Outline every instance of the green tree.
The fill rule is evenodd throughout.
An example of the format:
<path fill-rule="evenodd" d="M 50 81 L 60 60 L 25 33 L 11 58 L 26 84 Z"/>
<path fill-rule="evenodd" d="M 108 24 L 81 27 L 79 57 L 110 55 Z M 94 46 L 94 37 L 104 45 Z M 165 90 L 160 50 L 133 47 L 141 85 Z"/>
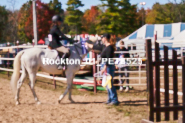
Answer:
<path fill-rule="evenodd" d="M 5 6 L 0 6 L 0 19 L 1 17 L 0 22 L 0 42 L 5 42 L 5 39 L 7 34 L 5 32 L 8 21 L 8 11 L 7 11 Z"/>
<path fill-rule="evenodd" d="M 15 11 L 9 11 L 8 22 L 7 26 L 6 27 L 7 31 L 6 29 L 6 34 L 8 34 L 6 40 L 14 44 L 15 45 L 16 45 L 16 41 L 18 38 L 17 32 L 18 28 L 18 22 L 17 24 L 18 20 L 18 15 L 19 11 L 17 10 L 13 10 Z"/>
<path fill-rule="evenodd" d="M 130 0 L 101 0 L 102 2 L 102 7 L 106 7 L 107 8 L 104 13 L 103 13 L 98 17 L 99 19 L 99 21 L 96 28 L 99 34 L 105 33 L 110 33 L 116 35 L 126 35 L 130 33 L 134 30 L 135 30 L 137 26 L 135 22 L 136 16 L 137 18 L 136 5 L 131 5 L 129 1 Z"/>
<path fill-rule="evenodd" d="M 21 41 L 27 42 L 31 42 L 34 36 L 33 35 L 33 20 L 32 1 L 30 0 L 21 7 L 19 15 L 18 28 L 18 33 L 20 40 Z M 44 39 L 48 35 L 52 21 L 51 20 L 52 16 L 55 14 L 54 10 L 51 10 L 48 5 L 49 4 L 43 3 L 40 1 L 42 0 L 38 0 L 36 1 L 37 9 L 36 7 L 37 17 L 37 25 L 39 41 L 40 39 Z M 20 42 L 22 43 L 24 42 Z"/>
<path fill-rule="evenodd" d="M 70 28 L 68 24 L 64 21 L 64 23 L 62 23 L 61 29 L 63 33 L 68 34 L 70 32 Z M 65 19 L 68 14 L 68 12 L 66 10 L 62 16 L 64 19 L 65 21 Z"/>
<path fill-rule="evenodd" d="M 150 13 L 150 9 L 145 10 L 144 8 L 140 8 L 142 9 L 138 9 L 137 14 L 136 22 L 138 26 L 139 27 L 143 26 L 142 23 L 145 24 L 146 22 L 145 23 L 146 18 L 145 20 L 146 16 L 146 15 L 149 11 Z M 144 22 L 143 23 L 143 21 L 144 21 Z"/>
<path fill-rule="evenodd" d="M 63 15 L 64 11 L 62 8 L 62 4 L 63 3 L 59 2 L 59 0 L 50 0 L 49 4 L 48 4 L 50 9 L 54 11 L 56 13 L 54 14 Z"/>
<path fill-rule="evenodd" d="M 179 3 L 176 2 L 176 0 L 173 1 L 175 1 L 174 6 L 176 10 L 176 17 L 177 21 L 181 22 L 185 22 L 185 10 L 184 12 L 185 8 L 185 0 L 181 0 L 181 2 Z"/>
<path fill-rule="evenodd" d="M 130 0 L 120 0 L 120 1 L 118 0 L 118 6 L 119 10 L 118 11 L 119 15 L 118 22 L 119 24 L 116 25 L 120 28 L 116 28 L 115 30 L 119 30 L 117 32 L 117 34 L 126 35 L 130 34 L 131 33 L 137 29 L 138 28 L 138 24 L 136 23 L 137 13 L 137 5 L 131 5 Z"/>
<path fill-rule="evenodd" d="M 182 16 L 185 15 L 185 13 L 184 10 L 185 9 L 184 5 L 185 5 L 184 3 L 175 4 L 173 3 L 169 3 L 162 5 L 158 3 L 155 3 L 152 8 L 152 9 L 146 16 L 146 23 L 155 24 L 157 23 L 158 24 L 174 23 L 176 22 L 183 21 L 183 18 L 184 18 L 185 20 L 185 16 L 184 17 Z"/>
<path fill-rule="evenodd" d="M 31 15 L 28 13 L 32 12 L 30 10 L 32 6 L 32 1 L 29 1 L 22 5 L 21 9 L 20 7 L 20 11 L 18 17 L 18 35 L 20 43 L 25 43 L 30 41 L 31 40 L 27 37 L 25 27 L 26 27 L 26 23 L 28 19 L 28 17 Z"/>
<path fill-rule="evenodd" d="M 83 12 L 78 9 L 80 7 L 84 6 L 80 0 L 68 0 L 67 5 L 68 5 L 67 12 L 67 16 L 65 18 L 65 23 L 68 24 L 69 28 L 70 26 L 70 30 L 69 34 L 80 34 L 82 31 L 83 30 L 82 25 L 82 20 Z"/>
<path fill-rule="evenodd" d="M 96 6 L 91 6 L 91 9 L 87 9 L 84 13 L 82 22 L 83 24 L 83 28 L 85 29 L 84 32 L 90 34 L 96 34 L 96 30 L 97 18 L 101 13 L 101 10 Z"/>
<path fill-rule="evenodd" d="M 36 10 L 37 14 L 37 24 L 38 34 L 39 40 L 42 39 L 43 39 L 48 36 L 48 35 L 51 25 L 52 22 L 51 19 L 53 17 L 54 13 L 54 11 L 49 9 L 49 8 L 48 4 L 41 2 L 41 0 L 37 0 L 36 2 L 37 8 Z M 31 42 L 34 36 L 33 33 L 33 15 L 31 14 L 29 14 L 29 16 L 26 23 L 25 27 L 26 35 L 29 39 Z M 33 13 L 32 8 L 30 8 L 29 13 L 32 13 Z"/>

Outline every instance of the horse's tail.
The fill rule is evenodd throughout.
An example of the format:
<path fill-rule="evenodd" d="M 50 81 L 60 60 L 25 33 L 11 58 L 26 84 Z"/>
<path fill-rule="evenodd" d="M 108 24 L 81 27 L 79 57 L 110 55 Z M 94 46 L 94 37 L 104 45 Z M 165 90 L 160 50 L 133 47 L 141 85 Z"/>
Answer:
<path fill-rule="evenodd" d="M 22 55 L 24 52 L 25 51 L 20 51 L 16 56 L 14 60 L 14 70 L 11 78 L 10 85 L 14 95 L 15 93 L 16 95 L 17 87 L 17 83 L 20 75 L 21 61 L 20 59 Z"/>

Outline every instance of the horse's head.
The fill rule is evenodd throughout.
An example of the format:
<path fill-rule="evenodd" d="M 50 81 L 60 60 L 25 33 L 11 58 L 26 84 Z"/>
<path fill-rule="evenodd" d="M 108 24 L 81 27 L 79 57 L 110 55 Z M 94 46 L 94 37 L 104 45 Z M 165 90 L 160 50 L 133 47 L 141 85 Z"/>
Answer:
<path fill-rule="evenodd" d="M 97 43 L 90 40 L 86 40 L 85 42 L 89 44 L 94 44 Z M 89 51 L 93 50 L 89 47 L 85 46 L 88 51 Z"/>
<path fill-rule="evenodd" d="M 91 38 L 85 42 L 89 43 L 87 44 L 91 44 L 95 45 L 93 44 L 98 45 L 102 45 L 100 40 L 102 39 L 96 38 L 98 39 L 92 38 Z M 95 53 L 99 53 L 98 54 L 102 51 L 98 50 L 93 50 Z M 85 47 L 89 50 L 88 51 L 92 50 L 92 49 L 89 47 Z"/>
<path fill-rule="evenodd" d="M 97 44 L 98 42 L 94 40 L 95 41 L 89 40 L 85 40 L 87 41 L 79 42 L 74 44 L 75 49 L 79 52 L 78 53 L 84 57 L 86 54 L 92 50 L 92 48 L 86 46 L 85 43 L 92 44 Z M 96 51 L 94 52 L 98 53 L 101 51 Z"/>

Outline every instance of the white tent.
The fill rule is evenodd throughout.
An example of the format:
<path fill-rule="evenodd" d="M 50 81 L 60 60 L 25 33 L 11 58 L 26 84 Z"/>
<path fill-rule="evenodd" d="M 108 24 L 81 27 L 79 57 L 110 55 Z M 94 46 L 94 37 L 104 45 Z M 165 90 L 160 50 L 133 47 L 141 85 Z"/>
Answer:
<path fill-rule="evenodd" d="M 154 41 L 155 35 L 157 32 L 157 42 L 162 43 L 171 43 L 175 44 L 176 43 L 180 43 L 185 42 L 185 23 L 174 23 L 170 24 L 147 24 L 143 26 L 128 36 L 123 39 L 122 39 L 125 43 L 126 46 L 133 44 L 135 45 L 139 44 L 143 44 L 144 46 L 146 38 L 147 39 L 151 39 L 153 43 Z"/>
<path fill-rule="evenodd" d="M 169 47 L 180 51 L 177 52 L 180 52 L 181 47 L 185 47 L 185 23 L 178 22 L 180 23 L 162 24 L 147 24 L 143 26 L 128 36 L 122 39 L 124 41 L 125 45 L 128 49 L 130 49 L 135 50 L 133 49 L 140 50 L 144 50 L 145 48 L 145 40 L 147 39 L 151 39 L 152 41 L 153 44 L 155 39 L 155 34 L 157 34 L 157 42 L 159 42 L 160 46 L 160 48 L 163 48 L 163 45 L 165 45 Z M 154 45 L 151 46 L 154 48 Z M 143 55 L 144 57 L 144 54 Z"/>

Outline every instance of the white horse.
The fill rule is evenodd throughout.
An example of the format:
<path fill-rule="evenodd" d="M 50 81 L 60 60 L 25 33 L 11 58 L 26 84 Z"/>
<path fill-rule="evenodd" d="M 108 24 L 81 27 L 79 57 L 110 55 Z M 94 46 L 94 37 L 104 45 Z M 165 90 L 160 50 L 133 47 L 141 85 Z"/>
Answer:
<path fill-rule="evenodd" d="M 36 94 L 34 89 L 36 77 L 36 73 L 37 73 L 39 69 L 50 74 L 62 74 L 63 70 L 58 70 L 56 64 L 50 65 L 44 65 L 42 60 L 47 57 L 54 58 L 58 57 L 57 56 L 56 52 L 52 52 L 55 50 L 44 49 L 36 48 L 31 48 L 19 52 L 16 56 L 14 60 L 14 71 L 12 75 L 11 82 L 11 87 L 15 97 L 16 103 L 16 105 L 20 104 L 19 101 L 19 94 L 21 86 L 23 83 L 23 82 L 28 74 L 30 82 L 29 85 L 33 94 L 34 98 L 38 105 L 40 102 Z M 64 93 L 59 97 L 58 101 L 60 104 L 60 102 L 65 96 L 69 91 L 69 100 L 72 102 L 74 102 L 71 97 L 72 86 L 73 82 L 73 78 L 75 77 L 75 73 L 79 71 L 80 67 L 80 64 L 73 64 L 67 66 L 67 70 L 65 72 L 67 80 L 67 87 Z M 78 59 L 81 61 L 91 49 L 87 48 L 87 50 L 88 50 L 86 54 L 83 54 L 82 47 L 81 43 L 77 43 L 73 45 L 75 46 L 69 46 L 71 53 L 69 59 Z M 20 70 L 22 67 L 22 74 L 20 77 Z"/>

